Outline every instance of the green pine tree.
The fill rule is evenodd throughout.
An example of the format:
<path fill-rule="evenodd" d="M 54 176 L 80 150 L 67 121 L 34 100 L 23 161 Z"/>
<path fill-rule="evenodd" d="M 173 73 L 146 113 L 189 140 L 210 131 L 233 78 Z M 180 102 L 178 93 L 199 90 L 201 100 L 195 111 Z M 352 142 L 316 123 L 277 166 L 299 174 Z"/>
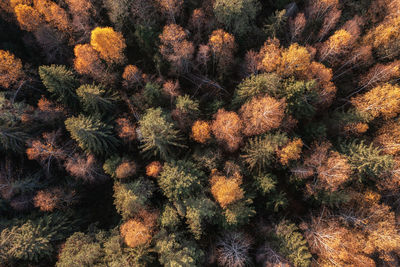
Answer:
<path fill-rule="evenodd" d="M 105 155 L 115 150 L 118 144 L 118 140 L 113 135 L 112 126 L 106 124 L 102 122 L 98 119 L 94 117 L 88 116 L 80 115 L 77 117 L 72 117 L 68 118 L 65 122 L 66 129 L 70 132 L 72 138 L 77 141 L 79 146 L 88 153 L 93 153 L 99 155 Z"/>
<path fill-rule="evenodd" d="M 19 153 L 23 153 L 25 149 L 25 145 L 28 135 L 19 129 L 14 127 L 12 127 L 0 126 L 0 153 L 6 153 L 10 152 Z"/>
<path fill-rule="evenodd" d="M 114 107 L 114 102 L 116 99 L 116 95 L 108 93 L 105 88 L 100 85 L 93 85 L 86 84 L 79 87 L 76 91 L 80 101 L 82 103 L 83 107 L 86 111 L 90 113 L 92 112 L 102 114 L 111 111 Z"/>
<path fill-rule="evenodd" d="M 139 122 L 140 130 L 142 137 L 142 143 L 141 148 L 142 152 L 149 156 L 155 156 L 159 155 L 166 160 L 172 157 L 172 147 L 185 147 L 180 143 L 181 139 L 178 135 L 179 131 L 175 129 L 173 125 L 167 118 L 160 108 L 154 109 L 152 108 L 147 110 L 145 114 Z"/>
<path fill-rule="evenodd" d="M 49 66 L 39 66 L 39 74 L 43 83 L 47 90 L 55 96 L 59 102 L 67 106 L 72 108 L 76 108 L 78 103 L 77 98 L 75 91 L 78 86 L 78 81 L 73 72 L 66 67 L 62 65 L 53 65 Z"/>

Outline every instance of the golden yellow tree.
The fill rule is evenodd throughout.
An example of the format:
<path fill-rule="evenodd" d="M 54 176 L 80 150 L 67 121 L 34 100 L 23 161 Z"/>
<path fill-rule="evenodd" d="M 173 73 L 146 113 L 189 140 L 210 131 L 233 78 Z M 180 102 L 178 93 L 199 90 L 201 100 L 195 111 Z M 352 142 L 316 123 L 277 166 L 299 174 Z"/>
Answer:
<path fill-rule="evenodd" d="M 137 247 L 137 246 L 147 244 L 151 241 L 152 237 L 151 231 L 151 227 L 150 227 L 146 225 L 142 221 L 135 219 L 131 219 L 121 225 L 120 230 L 121 235 L 123 238 L 126 245 L 132 248 Z"/>
<path fill-rule="evenodd" d="M 311 62 L 311 56 L 306 48 L 295 43 L 281 53 L 281 57 L 279 65 L 277 71 L 280 75 L 287 76 L 295 75 L 298 76 L 304 76 L 304 74 L 310 66 Z"/>
<path fill-rule="evenodd" d="M 297 138 L 292 141 L 291 141 L 277 152 L 278 158 L 279 156 L 280 162 L 284 165 L 288 165 L 288 163 L 292 160 L 297 160 L 300 158 L 303 145 L 303 141 L 299 138 Z"/>
<path fill-rule="evenodd" d="M 23 30 L 30 31 L 34 31 L 38 29 L 39 27 L 43 22 L 40 16 L 39 12 L 30 6 L 23 4 L 19 4 L 14 9 L 17 20 L 20 26 Z"/>
<path fill-rule="evenodd" d="M 348 50 L 351 46 L 353 44 L 354 40 L 353 36 L 347 31 L 343 29 L 342 29 L 335 32 L 323 45 L 320 51 L 320 61 L 329 60 L 329 58 L 337 56 L 342 53 L 348 51 Z"/>
<path fill-rule="evenodd" d="M 7 88 L 16 83 L 22 78 L 24 74 L 22 68 L 22 64 L 21 60 L 17 58 L 12 54 L 9 52 L 4 50 L 0 50 L 0 86 Z"/>
<path fill-rule="evenodd" d="M 268 39 L 267 41 L 264 45 L 260 50 L 260 58 L 262 59 L 260 63 L 258 68 L 261 69 L 265 70 L 267 72 L 273 72 L 277 70 L 279 66 L 281 58 L 281 52 L 280 44 L 278 39 L 274 38 L 275 39 Z"/>
<path fill-rule="evenodd" d="M 191 135 L 194 140 L 200 143 L 206 143 L 211 137 L 210 132 L 211 134 L 211 128 L 209 122 L 199 120 L 195 122 L 192 127 L 192 135 Z"/>
<path fill-rule="evenodd" d="M 228 70 L 234 59 L 234 52 L 236 48 L 235 40 L 234 36 L 220 29 L 213 31 L 209 39 L 208 45 L 210 47 L 216 61 L 218 67 L 222 73 Z"/>
<path fill-rule="evenodd" d="M 214 171 L 210 180 L 211 186 L 211 193 L 222 208 L 226 208 L 230 204 L 235 202 L 241 199 L 243 199 L 244 195 L 244 191 L 240 187 L 241 183 L 241 179 L 233 178 L 228 178 Z"/>
<path fill-rule="evenodd" d="M 70 30 L 70 22 L 67 14 L 65 10 L 59 6 L 54 2 L 49 0 L 34 0 L 34 6 L 37 11 L 41 14 L 42 14 L 45 20 L 55 27 L 61 31 L 62 31 L 66 32 Z"/>
<path fill-rule="evenodd" d="M 242 123 L 239 116 L 234 112 L 228 112 L 223 109 L 219 109 L 212 124 L 211 128 L 216 139 L 224 144 L 228 151 L 234 151 L 238 149 L 240 144 L 242 140 L 242 136 L 241 132 L 242 128 Z"/>
<path fill-rule="evenodd" d="M 263 97 L 254 98 L 250 101 L 246 103 L 241 107 L 240 111 L 240 115 L 242 119 L 244 127 L 243 129 L 243 133 L 248 136 L 261 134 L 271 130 L 279 127 L 285 115 L 286 104 L 284 100 L 278 100 L 267 95 Z"/>
<path fill-rule="evenodd" d="M 351 99 L 352 104 L 353 104 L 358 112 L 370 119 L 373 119 L 381 116 L 385 119 L 389 119 L 397 116 L 400 112 L 400 86 L 386 83 L 373 89 L 362 95 L 357 96 Z"/>
<path fill-rule="evenodd" d="M 91 37 L 90 44 L 95 50 L 99 52 L 101 58 L 105 60 L 110 63 L 115 63 L 119 64 L 124 62 L 125 58 L 124 54 L 124 50 L 126 46 L 125 40 L 121 33 L 114 31 L 114 29 L 110 27 L 96 27 L 91 33 Z"/>

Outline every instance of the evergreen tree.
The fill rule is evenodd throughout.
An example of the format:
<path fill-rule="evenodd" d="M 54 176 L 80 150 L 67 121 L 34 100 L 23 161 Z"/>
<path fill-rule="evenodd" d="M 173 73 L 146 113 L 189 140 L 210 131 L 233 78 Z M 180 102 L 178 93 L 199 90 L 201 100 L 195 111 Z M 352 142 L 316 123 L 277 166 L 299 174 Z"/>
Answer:
<path fill-rule="evenodd" d="M 145 114 L 139 122 L 140 130 L 142 137 L 142 143 L 141 148 L 142 152 L 149 156 L 153 155 L 155 156 L 159 155 L 165 160 L 169 159 L 172 155 L 172 147 L 184 147 L 180 142 L 181 139 L 178 135 L 178 130 L 175 130 L 173 125 L 167 118 L 160 108 L 154 109 L 152 108 L 147 110 Z"/>
<path fill-rule="evenodd" d="M 24 151 L 26 139 L 27 139 L 28 135 L 22 131 L 14 127 L 13 128 L 2 126 L 0 126 L 0 152 L 4 153 L 11 152 L 17 153 L 21 153 Z"/>
<path fill-rule="evenodd" d="M 77 108 L 77 97 L 75 91 L 78 86 L 78 81 L 73 72 L 65 66 L 61 65 L 52 65 L 50 66 L 39 66 L 39 74 L 42 81 L 47 90 L 55 96 L 59 102 L 63 104 L 72 108 Z"/>
<path fill-rule="evenodd" d="M 112 127 L 102 122 L 98 119 L 92 116 L 87 117 L 83 115 L 79 115 L 78 117 L 72 117 L 68 118 L 65 122 L 66 129 L 70 132 L 72 138 L 77 141 L 79 146 L 88 153 L 92 153 L 100 155 L 108 154 L 117 148 L 118 141 L 113 135 Z"/>
<path fill-rule="evenodd" d="M 104 89 L 101 85 L 97 85 L 92 84 L 92 85 L 87 84 L 79 87 L 76 91 L 80 101 L 82 104 L 84 109 L 88 112 L 92 112 L 102 114 L 109 112 L 114 108 L 114 102 L 116 99 L 116 94 L 111 94 Z"/>

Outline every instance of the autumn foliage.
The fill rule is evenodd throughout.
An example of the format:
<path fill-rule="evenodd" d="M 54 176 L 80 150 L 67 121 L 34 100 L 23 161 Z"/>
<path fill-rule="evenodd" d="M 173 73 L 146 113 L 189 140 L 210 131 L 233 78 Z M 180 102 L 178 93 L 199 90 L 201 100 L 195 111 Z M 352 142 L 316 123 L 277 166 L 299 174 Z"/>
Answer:
<path fill-rule="evenodd" d="M 121 33 L 114 31 L 114 29 L 110 27 L 96 27 L 91 33 L 90 45 L 100 54 L 100 57 L 110 63 L 114 63 L 118 64 L 123 62 L 125 60 L 124 51 L 126 47 L 125 40 Z"/>

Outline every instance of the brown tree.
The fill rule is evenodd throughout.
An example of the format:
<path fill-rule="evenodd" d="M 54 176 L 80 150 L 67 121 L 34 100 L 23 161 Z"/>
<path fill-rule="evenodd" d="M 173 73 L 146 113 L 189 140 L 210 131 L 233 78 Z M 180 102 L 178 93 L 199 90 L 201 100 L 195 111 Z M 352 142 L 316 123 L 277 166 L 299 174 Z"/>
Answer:
<path fill-rule="evenodd" d="M 17 58 L 12 54 L 9 52 L 4 50 L 0 50 L 0 86 L 2 86 L 6 88 L 10 88 L 13 85 L 20 81 L 24 74 L 23 70 L 22 69 L 22 64 L 21 60 Z"/>
<path fill-rule="evenodd" d="M 211 128 L 215 137 L 219 142 L 223 143 L 228 151 L 234 151 L 238 149 L 240 144 L 242 140 L 242 136 L 241 131 L 243 126 L 239 116 L 234 112 L 228 112 L 223 109 L 219 109 L 217 113 L 215 114 L 215 118 L 212 124 Z"/>
<path fill-rule="evenodd" d="M 243 133 L 248 136 L 258 135 L 279 127 L 285 115 L 285 111 L 286 105 L 285 100 L 277 100 L 267 95 L 263 97 L 254 98 L 250 101 L 246 103 L 241 107 L 240 111 L 240 115 L 244 126 L 243 129 Z"/>
<path fill-rule="evenodd" d="M 20 4 L 15 7 L 15 14 L 18 22 L 20 26 L 23 30 L 30 31 L 34 31 L 38 29 L 41 25 L 43 22 L 38 11 L 30 6 L 24 4 Z"/>
<path fill-rule="evenodd" d="M 225 73 L 231 66 L 234 60 L 234 54 L 236 47 L 235 40 L 234 36 L 226 32 L 221 29 L 219 29 L 212 32 L 210 36 L 208 44 L 211 49 L 216 64 L 221 73 Z"/>
<path fill-rule="evenodd" d="M 106 71 L 106 65 L 101 61 L 99 52 L 96 51 L 91 45 L 87 44 L 79 44 L 75 46 L 74 51 L 75 56 L 74 63 L 74 68 L 78 73 L 88 75 L 92 77 L 97 80 L 102 80 Z"/>

